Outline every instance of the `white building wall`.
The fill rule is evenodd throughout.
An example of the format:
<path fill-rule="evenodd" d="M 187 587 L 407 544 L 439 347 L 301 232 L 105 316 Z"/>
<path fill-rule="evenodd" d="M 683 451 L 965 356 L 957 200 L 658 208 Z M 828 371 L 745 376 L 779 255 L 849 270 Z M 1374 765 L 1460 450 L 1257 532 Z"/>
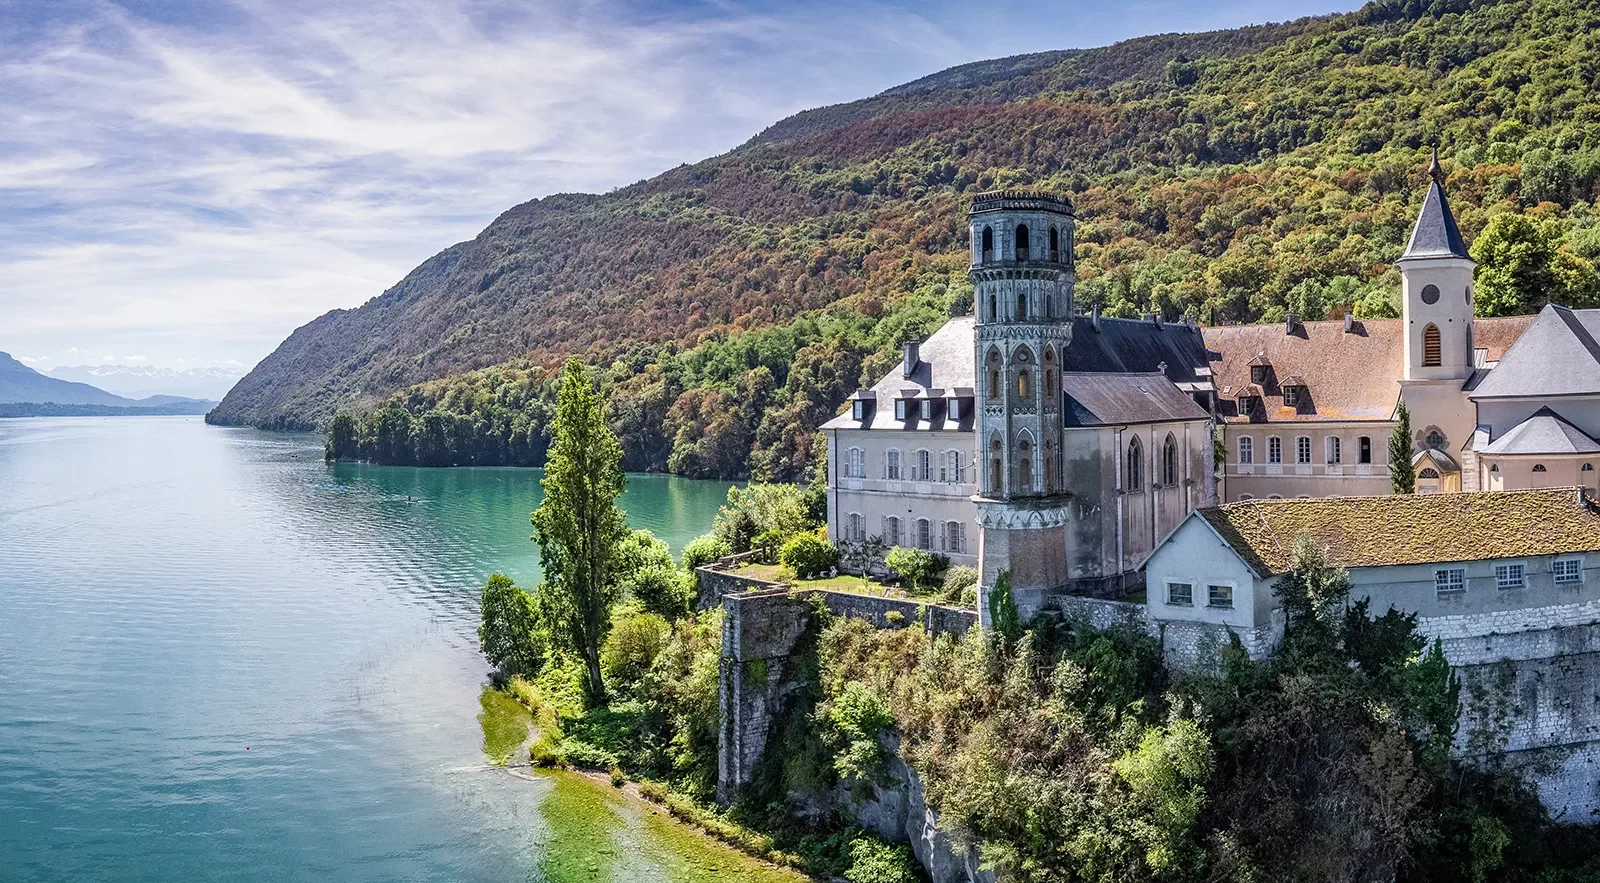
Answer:
<path fill-rule="evenodd" d="M 829 536 L 835 542 L 850 541 L 851 515 L 858 515 L 865 537 L 883 536 L 888 518 L 899 518 L 899 546 L 918 547 L 917 522 L 922 519 L 929 521 L 929 550 L 949 556 L 953 564 L 975 566 L 978 558 L 977 508 L 971 497 L 977 492 L 972 433 L 953 431 L 900 431 L 836 430 L 830 431 Z M 941 481 L 941 459 L 952 452 L 961 456 L 963 481 L 951 481 L 948 466 Z M 852 450 L 861 450 L 864 476 L 847 475 Z M 889 478 L 888 452 L 900 452 L 900 478 Z M 919 469 L 919 451 L 929 451 L 930 476 L 924 481 Z M 963 525 L 959 543 L 951 543 L 945 525 L 951 521 Z"/>

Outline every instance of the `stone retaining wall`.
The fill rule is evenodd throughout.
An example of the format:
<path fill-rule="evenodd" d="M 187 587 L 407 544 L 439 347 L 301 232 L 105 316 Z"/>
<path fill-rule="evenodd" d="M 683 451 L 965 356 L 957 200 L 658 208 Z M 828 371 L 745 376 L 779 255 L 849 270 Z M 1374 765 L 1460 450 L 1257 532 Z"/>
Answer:
<path fill-rule="evenodd" d="M 1150 617 L 1146 604 L 1076 596 L 1059 595 L 1051 598 L 1050 604 L 1068 619 L 1078 619 L 1098 631 L 1121 625 L 1135 628 L 1160 641 L 1164 659 L 1173 667 L 1192 670 L 1213 670 L 1220 662 L 1222 649 L 1228 645 L 1231 633 L 1236 635 L 1252 659 L 1261 659 L 1273 653 L 1281 643 L 1284 625 L 1281 612 L 1275 614 L 1273 623 L 1251 630 L 1236 632 L 1224 625 L 1176 620 L 1158 620 Z"/>

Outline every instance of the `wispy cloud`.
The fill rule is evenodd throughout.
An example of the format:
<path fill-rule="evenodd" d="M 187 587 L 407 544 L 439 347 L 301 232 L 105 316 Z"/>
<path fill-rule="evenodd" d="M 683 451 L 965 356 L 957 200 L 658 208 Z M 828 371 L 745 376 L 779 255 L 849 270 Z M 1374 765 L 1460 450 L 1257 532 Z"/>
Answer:
<path fill-rule="evenodd" d="M 1104 41 L 1055 19 L 1025 30 L 957 4 L 910 7 L 885 2 L 742 6 L 718 2 L 660 7 L 625 4 L 438 0 L 332 3 L 261 0 L 193 5 L 156 17 L 102 0 L 0 2 L 0 147 L 0 347 L 22 348 L 55 365 L 71 360 L 70 347 L 146 354 L 153 365 L 260 358 L 296 326 L 331 308 L 354 306 L 381 292 L 428 255 L 474 234 L 492 217 L 519 201 L 561 190 L 605 190 L 730 148 L 788 112 L 868 94 L 944 66 L 992 54 L 996 41 L 1021 50 Z"/>

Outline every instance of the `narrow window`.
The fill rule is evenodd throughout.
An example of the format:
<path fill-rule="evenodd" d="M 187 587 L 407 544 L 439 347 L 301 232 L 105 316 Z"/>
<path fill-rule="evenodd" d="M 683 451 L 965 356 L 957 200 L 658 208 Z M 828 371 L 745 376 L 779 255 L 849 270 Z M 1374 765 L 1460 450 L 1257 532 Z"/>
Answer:
<path fill-rule="evenodd" d="M 859 513 L 851 513 L 847 516 L 846 529 L 846 540 L 858 542 L 865 539 L 862 517 Z"/>
<path fill-rule="evenodd" d="M 1440 332 L 1436 325 L 1429 323 L 1423 331 L 1423 366 L 1428 367 L 1436 367 L 1442 364 Z"/>
<path fill-rule="evenodd" d="M 1554 561 L 1551 569 L 1556 584 L 1575 584 L 1581 582 L 1581 570 L 1582 564 L 1580 559 L 1573 558 Z"/>
<path fill-rule="evenodd" d="M 1520 563 L 1494 565 L 1494 570 L 1497 588 L 1501 590 L 1510 590 L 1521 589 L 1525 587 L 1525 566 Z"/>
<path fill-rule="evenodd" d="M 1016 228 L 1015 235 L 1016 257 L 1019 260 L 1027 259 L 1030 255 L 1029 231 L 1026 225 L 1020 225 Z"/>
<path fill-rule="evenodd" d="M 1270 437 L 1268 440 L 1268 463 L 1273 465 L 1282 464 L 1282 446 L 1281 439 L 1277 437 Z"/>
<path fill-rule="evenodd" d="M 983 262 L 987 262 L 991 260 L 994 246 L 994 240 L 992 228 L 986 225 L 982 231 L 981 254 L 981 258 Z M 993 308 L 991 304 L 991 313 L 993 312 Z"/>
<path fill-rule="evenodd" d="M 1053 381 L 1054 373 L 1053 367 L 1047 366 L 1043 373 L 1044 391 L 1044 395 L 1048 398 L 1054 396 L 1054 385 Z"/>
<path fill-rule="evenodd" d="M 1249 465 L 1253 464 L 1253 438 L 1249 437 L 1241 437 L 1238 442 L 1238 463 L 1245 465 Z"/>
<path fill-rule="evenodd" d="M 1016 308 L 1015 319 L 1020 320 L 1028 318 L 1027 298 L 1025 294 L 1018 294 L 1016 302 Z"/>
<path fill-rule="evenodd" d="M 1142 444 L 1136 435 L 1129 443 L 1127 455 L 1127 487 L 1129 491 L 1140 491 L 1142 484 Z"/>
<path fill-rule="evenodd" d="M 865 471 L 864 462 L 864 451 L 859 448 L 852 448 L 847 451 L 846 477 L 855 478 L 864 478 Z"/>
<path fill-rule="evenodd" d="M 1309 437 L 1303 436 L 1296 438 L 1296 464 L 1309 464 L 1311 461 L 1311 441 Z"/>
<path fill-rule="evenodd" d="M 1018 442 L 1018 488 L 1025 492 L 1032 489 L 1033 479 L 1031 465 L 1031 444 L 1025 439 Z"/>
<path fill-rule="evenodd" d="M 852 409 L 852 415 L 854 420 L 860 421 L 865 419 L 865 401 L 859 399 L 853 402 Z"/>
<path fill-rule="evenodd" d="M 1233 587 L 1223 585 L 1209 585 L 1208 590 L 1208 607 L 1218 609 L 1233 609 Z"/>
<path fill-rule="evenodd" d="M 884 534 L 884 538 L 886 545 L 893 546 L 897 546 L 901 545 L 900 519 L 895 516 L 890 516 L 885 519 Z"/>
<path fill-rule="evenodd" d="M 901 474 L 900 452 L 897 450 L 889 450 L 886 454 L 886 478 L 889 480 L 900 480 Z"/>
<path fill-rule="evenodd" d="M 916 540 L 918 549 L 932 550 L 932 538 L 930 522 L 928 519 L 917 519 L 916 526 L 917 537 Z"/>
<path fill-rule="evenodd" d="M 906 419 L 906 401 L 903 399 L 896 399 L 895 404 L 895 419 L 902 421 Z"/>
<path fill-rule="evenodd" d="M 947 415 L 950 420 L 958 422 L 961 418 L 961 400 L 957 398 L 953 398 L 948 401 L 947 406 Z"/>
<path fill-rule="evenodd" d="M 1336 436 L 1332 436 L 1327 439 L 1327 464 L 1337 465 L 1341 463 L 1342 447 L 1340 438 Z"/>
<path fill-rule="evenodd" d="M 1183 606 L 1187 607 L 1193 605 L 1193 584 L 1187 583 L 1168 582 L 1167 587 L 1167 602 L 1169 606 Z"/>
<path fill-rule="evenodd" d="M 1162 462 L 1162 484 L 1169 486 L 1175 486 L 1178 482 L 1178 450 L 1174 435 L 1169 432 L 1163 445 Z"/>
<path fill-rule="evenodd" d="M 1024 369 L 1018 373 L 1017 382 L 1017 393 L 1019 397 L 1025 398 L 1030 395 L 1029 382 L 1029 375 L 1028 371 Z"/>
<path fill-rule="evenodd" d="M 1358 463 L 1363 464 L 1372 464 L 1372 441 L 1370 437 L 1364 436 L 1358 437 Z"/>
<path fill-rule="evenodd" d="M 1284 405 L 1290 407 L 1297 407 L 1299 399 L 1299 386 L 1287 386 L 1283 388 L 1283 395 Z"/>
<path fill-rule="evenodd" d="M 931 399 L 922 399 L 919 403 L 919 415 L 922 420 L 932 420 L 932 407 L 933 403 Z"/>
<path fill-rule="evenodd" d="M 1461 568 L 1442 568 L 1435 570 L 1436 595 L 1441 596 L 1464 592 L 1466 587 L 1465 570 Z"/>
<path fill-rule="evenodd" d="M 1049 231 L 1049 259 L 1054 262 L 1059 260 L 1059 235 L 1056 227 L 1052 226 Z"/>
<path fill-rule="evenodd" d="M 991 293 L 989 298 L 988 307 L 988 321 L 998 321 L 998 316 L 997 297 Z"/>
<path fill-rule="evenodd" d="M 1002 447 L 999 438 L 992 440 L 991 447 L 991 466 L 990 487 L 991 493 L 997 494 L 1001 493 L 1003 486 L 1003 470 Z"/>
<path fill-rule="evenodd" d="M 918 474 L 916 478 L 921 481 L 930 481 L 932 472 L 931 467 L 931 453 L 927 450 L 921 450 L 917 452 Z"/>

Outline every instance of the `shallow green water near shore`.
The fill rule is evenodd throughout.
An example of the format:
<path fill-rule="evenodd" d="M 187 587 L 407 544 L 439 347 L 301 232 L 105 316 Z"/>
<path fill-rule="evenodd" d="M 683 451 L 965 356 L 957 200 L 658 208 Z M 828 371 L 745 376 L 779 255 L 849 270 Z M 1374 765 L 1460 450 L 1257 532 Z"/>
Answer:
<path fill-rule="evenodd" d="M 785 878 L 624 798 L 604 782 L 497 767 L 484 749 L 516 759 L 515 729 L 502 728 L 489 746 L 479 720 L 485 668 L 476 650 L 476 597 L 487 575 L 498 568 L 529 585 L 538 578 L 527 515 L 538 502 L 538 472 L 502 469 L 433 470 L 322 464 L 316 437 L 207 427 L 196 418 L 0 419 L 0 879 L 7 881 L 452 881 L 711 880 L 736 875 L 760 881 Z M 655 476 L 633 478 L 625 501 L 632 524 L 653 529 L 676 548 L 707 529 L 727 486 Z"/>

